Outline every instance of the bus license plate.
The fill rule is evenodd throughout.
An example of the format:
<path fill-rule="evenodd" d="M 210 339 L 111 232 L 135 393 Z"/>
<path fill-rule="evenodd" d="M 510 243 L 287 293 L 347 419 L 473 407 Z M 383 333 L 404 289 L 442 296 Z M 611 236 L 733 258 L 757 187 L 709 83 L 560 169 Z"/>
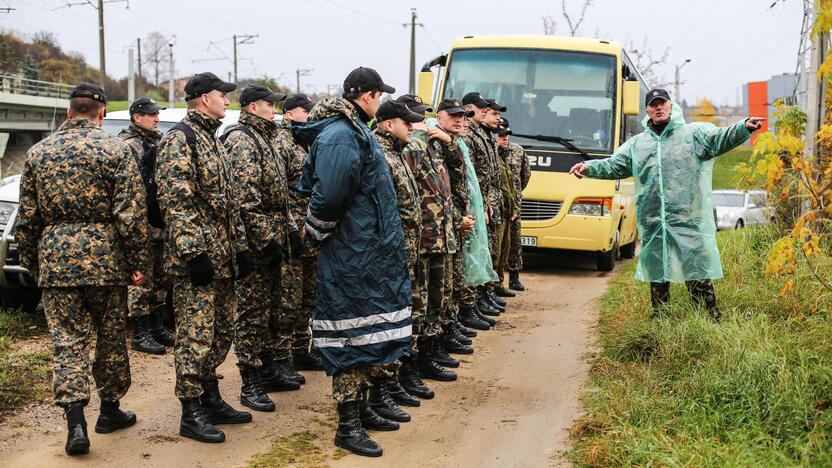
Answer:
<path fill-rule="evenodd" d="M 533 247 L 537 245 L 537 237 L 529 236 L 521 236 L 521 245 L 524 246 L 528 246 Z"/>

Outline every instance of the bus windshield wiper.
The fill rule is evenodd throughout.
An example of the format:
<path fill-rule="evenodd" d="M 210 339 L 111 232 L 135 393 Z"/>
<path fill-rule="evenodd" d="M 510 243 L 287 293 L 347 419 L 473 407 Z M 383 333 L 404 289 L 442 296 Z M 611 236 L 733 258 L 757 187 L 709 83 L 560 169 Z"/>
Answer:
<path fill-rule="evenodd" d="M 513 133 L 513 136 L 530 139 L 547 142 L 557 143 L 566 148 L 579 154 L 586 160 L 592 159 L 587 152 L 573 144 L 571 139 L 567 139 L 559 136 L 531 135 Z"/>

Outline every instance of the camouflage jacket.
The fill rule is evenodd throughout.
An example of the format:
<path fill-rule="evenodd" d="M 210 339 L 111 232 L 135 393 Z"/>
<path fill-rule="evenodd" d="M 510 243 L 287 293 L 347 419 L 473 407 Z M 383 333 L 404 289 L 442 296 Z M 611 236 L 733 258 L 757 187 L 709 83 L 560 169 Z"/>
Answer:
<path fill-rule="evenodd" d="M 29 149 L 20 185 L 20 208 L 16 233 L 22 266 L 37 276 L 39 287 L 61 287 L 125 285 L 133 271 L 147 272 L 146 252 L 148 233 L 145 195 L 137 166 L 126 145 L 90 121 L 83 119 L 65 122 L 57 132 Z"/>
<path fill-rule="evenodd" d="M 254 139 L 242 130 L 231 130 L 227 135 L 224 144 L 231 161 L 232 175 L 237 184 L 241 215 L 245 229 L 250 251 L 262 251 L 273 239 L 281 246 L 288 247 L 288 226 L 294 226 L 295 222 L 289 210 L 288 190 L 285 165 L 275 146 L 277 124 L 252 114 L 244 110 L 240 113 L 239 125 L 253 131 Z M 263 256 L 254 256 L 252 260 L 257 261 Z"/>
<path fill-rule="evenodd" d="M 506 219 L 510 219 L 513 214 L 519 214 L 520 208 L 520 198 L 517 196 L 512 179 L 511 172 L 508 160 L 510 150 L 506 148 L 498 148 L 499 156 L 500 180 L 503 203 L 501 215 Z"/>
<path fill-rule="evenodd" d="M 520 144 L 510 142 L 508 150 L 502 149 L 507 152 L 506 157 L 511 178 L 517 205 L 517 209 L 516 213 L 520 214 L 519 207 L 522 201 L 522 193 L 529 181 L 531 174 L 530 169 L 530 165 L 524 149 Z"/>
<path fill-rule="evenodd" d="M 420 254 L 443 253 L 456 253 L 457 245 L 453 221 L 454 217 L 454 209 L 450 178 L 445 161 L 445 153 L 454 151 L 457 147 L 452 144 L 446 144 L 435 139 L 429 141 L 426 132 L 414 132 L 408 147 L 412 148 L 425 146 L 426 150 L 424 155 L 420 160 L 415 175 L 420 194 L 422 218 Z"/>
<path fill-rule="evenodd" d="M 389 133 L 377 128 L 373 133 L 381 147 L 390 169 L 398 201 L 398 208 L 405 236 L 405 243 L 408 248 L 413 247 L 418 253 L 418 239 L 420 235 L 422 222 L 421 203 L 419 192 L 414 175 L 407 162 L 403 153 L 407 144 L 400 141 Z"/>
<path fill-rule="evenodd" d="M 299 195 L 295 189 L 301 178 L 304 162 L 308 152 L 305 145 L 295 139 L 292 133 L 292 122 L 284 118 L 277 126 L 275 134 L 274 145 L 286 169 L 286 176 L 288 187 L 290 213 L 294 221 L 293 228 L 301 231 L 302 236 L 305 231 L 303 226 L 308 204 L 308 199 Z"/>
<path fill-rule="evenodd" d="M 187 262 L 199 254 L 206 253 L 210 257 L 216 278 L 229 278 L 233 276 L 235 253 L 248 250 L 244 227 L 240 212 L 240 198 L 233 180 L 231 162 L 224 148 L 214 134 L 220 125 L 220 121 L 206 116 L 196 111 L 189 111 L 182 122 L 193 129 L 196 136 L 196 154 L 192 154 L 184 133 L 177 130 L 169 131 L 163 138 L 159 150 L 156 175 L 159 187 L 159 199 L 166 226 L 166 240 L 165 257 L 166 271 L 172 275 L 183 276 L 188 275 Z"/>
<path fill-rule="evenodd" d="M 163 229 L 163 223 L 157 197 L 158 188 L 155 179 L 156 158 L 159 142 L 163 136 L 161 132 L 157 131 L 150 132 L 142 129 L 132 123 L 117 136 L 127 143 L 137 164 L 146 191 L 148 212 L 148 219 L 152 226 Z"/>
<path fill-rule="evenodd" d="M 463 138 L 469 149 L 483 196 L 484 204 L 494 210 L 496 217 L 502 204 L 502 190 L 500 186 L 499 171 L 499 165 L 496 141 L 488 129 L 471 121 L 467 132 Z"/>

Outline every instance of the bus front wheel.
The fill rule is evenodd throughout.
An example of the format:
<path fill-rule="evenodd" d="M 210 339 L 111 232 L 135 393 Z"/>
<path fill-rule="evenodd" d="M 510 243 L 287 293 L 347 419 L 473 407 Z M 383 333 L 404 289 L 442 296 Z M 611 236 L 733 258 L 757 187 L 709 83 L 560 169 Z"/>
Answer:
<path fill-rule="evenodd" d="M 616 232 L 615 238 L 612 246 L 610 250 L 597 253 L 596 266 L 598 270 L 607 272 L 613 270 L 615 265 L 615 261 L 618 255 L 619 249 L 619 234 Z"/>

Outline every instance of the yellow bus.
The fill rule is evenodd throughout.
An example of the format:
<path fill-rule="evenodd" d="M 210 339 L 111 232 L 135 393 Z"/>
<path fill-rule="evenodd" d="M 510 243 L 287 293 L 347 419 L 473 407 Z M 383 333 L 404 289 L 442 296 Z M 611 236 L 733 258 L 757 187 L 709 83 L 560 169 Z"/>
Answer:
<path fill-rule="evenodd" d="M 598 270 L 611 271 L 619 257 L 633 258 L 638 240 L 636 224 L 633 180 L 579 180 L 567 174 L 575 163 L 585 160 L 609 157 L 627 138 L 641 131 L 642 101 L 648 89 L 620 43 L 594 39 L 548 36 L 469 36 L 455 40 L 449 53 L 425 63 L 419 76 L 419 94 L 426 102 L 436 102 L 445 98 L 462 98 L 467 92 L 478 91 L 485 97 L 496 99 L 508 108 L 504 115 L 509 121 L 513 132 L 512 141 L 524 146 L 531 165 L 532 176 L 523 194 L 522 213 L 522 243 L 528 250 L 559 249 L 593 252 Z"/>

